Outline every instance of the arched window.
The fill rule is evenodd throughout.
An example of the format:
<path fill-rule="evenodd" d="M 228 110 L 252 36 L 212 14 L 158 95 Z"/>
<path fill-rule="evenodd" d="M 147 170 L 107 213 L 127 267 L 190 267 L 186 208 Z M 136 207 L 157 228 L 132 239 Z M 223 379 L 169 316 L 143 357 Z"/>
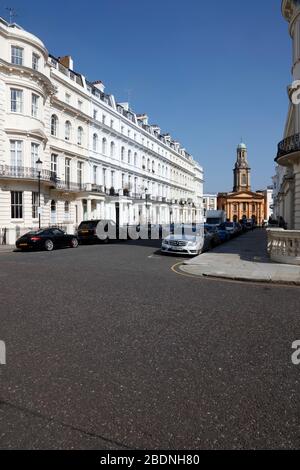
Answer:
<path fill-rule="evenodd" d="M 137 153 L 134 153 L 134 166 L 137 166 Z"/>
<path fill-rule="evenodd" d="M 102 153 L 105 154 L 106 154 L 107 150 L 107 142 L 106 138 L 103 138 L 102 141 Z"/>
<path fill-rule="evenodd" d="M 110 156 L 113 157 L 114 157 L 115 153 L 115 146 L 114 142 L 111 142 L 110 147 Z"/>
<path fill-rule="evenodd" d="M 147 170 L 150 171 L 150 160 L 148 157 L 147 164 Z"/>
<path fill-rule="evenodd" d="M 145 169 L 146 169 L 146 160 L 144 155 L 142 158 L 142 168 Z"/>
<path fill-rule="evenodd" d="M 242 175 L 242 185 L 246 185 L 247 183 L 246 175 Z"/>
<path fill-rule="evenodd" d="M 121 149 L 121 161 L 124 161 L 125 153 L 125 149 L 123 146 Z"/>
<path fill-rule="evenodd" d="M 65 126 L 65 140 L 69 141 L 71 138 L 71 125 L 70 121 L 66 121 Z"/>
<path fill-rule="evenodd" d="M 77 135 L 78 141 L 78 145 L 82 145 L 83 139 L 83 129 L 82 127 L 78 127 L 78 137 Z"/>
<path fill-rule="evenodd" d="M 152 171 L 154 174 L 155 170 L 155 163 L 153 159 L 152 164 Z"/>
<path fill-rule="evenodd" d="M 65 220 L 68 220 L 70 215 L 70 203 L 67 201 L 65 201 L 64 208 L 64 216 Z"/>
<path fill-rule="evenodd" d="M 131 150 L 128 150 L 128 164 L 131 164 Z"/>
<path fill-rule="evenodd" d="M 51 135 L 53 136 L 57 136 L 58 130 L 58 119 L 56 115 L 52 115 L 51 120 Z"/>
<path fill-rule="evenodd" d="M 98 151 L 98 136 L 99 135 L 95 134 L 93 136 L 93 151 L 96 152 Z"/>

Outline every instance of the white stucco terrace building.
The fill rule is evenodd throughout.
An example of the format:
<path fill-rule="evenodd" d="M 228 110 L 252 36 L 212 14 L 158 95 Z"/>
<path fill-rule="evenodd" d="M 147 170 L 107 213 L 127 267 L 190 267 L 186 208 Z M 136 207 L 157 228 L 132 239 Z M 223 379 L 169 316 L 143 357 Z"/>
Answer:
<path fill-rule="evenodd" d="M 278 151 L 276 159 L 277 166 L 276 170 L 276 174 L 273 178 L 274 194 L 274 216 L 287 224 L 288 230 L 279 229 L 269 231 L 269 242 L 268 240 L 269 251 L 273 260 L 291 264 L 300 264 L 300 98 L 300 0 L 282 0 L 282 14 L 289 24 L 289 32 L 292 39 L 293 50 L 292 61 L 292 84 L 288 86 L 289 104 L 289 109 L 284 132 L 284 138 L 278 145 Z"/>
<path fill-rule="evenodd" d="M 106 94 L 102 81 L 90 83 L 82 74 L 75 72 L 71 56 L 56 58 L 50 55 L 41 40 L 19 26 L 0 19 L 0 228 L 2 235 L 6 232 L 6 242 L 13 243 L 20 232 L 38 226 L 38 216 L 40 212 L 42 226 L 61 225 L 71 233 L 83 219 L 108 218 L 123 224 L 185 222 L 203 222 L 203 169 L 181 145 L 168 134 L 163 134 L 158 126 L 149 124 L 147 115 L 138 115 L 131 110 L 128 103 L 117 103 L 113 95 Z M 43 162 L 41 174 L 41 197 L 39 210 L 37 159 Z"/>

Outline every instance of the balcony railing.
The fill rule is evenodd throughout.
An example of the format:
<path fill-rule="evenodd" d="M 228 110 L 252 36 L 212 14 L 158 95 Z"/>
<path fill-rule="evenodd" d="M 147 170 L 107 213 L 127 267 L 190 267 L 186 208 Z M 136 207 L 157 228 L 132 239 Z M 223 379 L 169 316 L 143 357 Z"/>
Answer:
<path fill-rule="evenodd" d="M 277 159 L 279 158 L 295 152 L 300 151 L 300 135 L 299 133 L 291 136 L 283 140 L 278 144 L 278 148 Z"/>
<path fill-rule="evenodd" d="M 56 180 L 56 182 L 55 184 L 57 189 L 67 190 L 73 192 L 82 192 L 87 190 L 87 185 L 82 183 L 76 183 L 69 181 L 60 180 Z"/>
<path fill-rule="evenodd" d="M 280 228 L 276 229 L 268 229 L 268 252 L 270 256 L 271 260 L 281 263 L 288 264 L 300 265 L 300 231 L 286 230 Z"/>
<path fill-rule="evenodd" d="M 105 187 L 101 185 L 96 184 L 92 184 L 91 187 L 92 192 L 97 193 L 105 193 L 106 191 Z"/>
<path fill-rule="evenodd" d="M 5 178 L 28 179 L 38 179 L 38 172 L 36 168 L 30 167 L 16 166 L 0 165 L 0 176 Z M 47 181 L 51 181 L 52 172 L 46 170 L 41 170 L 41 180 Z"/>

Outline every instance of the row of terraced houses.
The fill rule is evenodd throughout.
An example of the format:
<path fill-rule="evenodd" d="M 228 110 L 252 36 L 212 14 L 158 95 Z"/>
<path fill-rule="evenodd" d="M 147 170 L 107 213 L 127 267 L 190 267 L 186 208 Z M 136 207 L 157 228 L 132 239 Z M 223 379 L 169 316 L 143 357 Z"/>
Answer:
<path fill-rule="evenodd" d="M 187 222 L 203 222 L 203 169 L 181 145 L 168 134 L 163 134 L 159 126 L 149 124 L 147 115 L 134 113 L 128 103 L 117 103 L 113 95 L 105 93 L 104 84 L 100 81 L 91 83 L 82 74 L 75 72 L 72 58 L 68 56 L 57 58 L 49 54 L 42 41 L 16 24 L 10 24 L 0 18 L 0 227 L 7 235 L 8 242 L 12 243 L 19 233 L 37 226 L 40 214 L 42 226 L 59 225 L 71 233 L 82 220 L 101 218 L 111 219 L 121 224 Z M 38 174 L 42 185 L 38 191 Z M 42 161 L 42 167 L 37 166 L 36 161 Z"/>

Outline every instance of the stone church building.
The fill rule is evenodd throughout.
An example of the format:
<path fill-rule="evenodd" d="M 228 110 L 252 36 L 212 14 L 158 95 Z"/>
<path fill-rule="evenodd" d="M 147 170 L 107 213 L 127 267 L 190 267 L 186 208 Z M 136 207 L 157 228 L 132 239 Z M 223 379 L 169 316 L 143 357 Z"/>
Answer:
<path fill-rule="evenodd" d="M 218 210 L 223 210 L 226 212 L 228 221 L 237 222 L 243 219 L 254 219 L 258 225 L 262 224 L 265 217 L 265 196 L 264 191 L 251 192 L 251 169 L 248 162 L 247 153 L 247 148 L 244 143 L 240 143 L 237 148 L 237 160 L 233 171 L 234 173 L 234 182 L 233 191 L 228 193 L 218 193 Z"/>

